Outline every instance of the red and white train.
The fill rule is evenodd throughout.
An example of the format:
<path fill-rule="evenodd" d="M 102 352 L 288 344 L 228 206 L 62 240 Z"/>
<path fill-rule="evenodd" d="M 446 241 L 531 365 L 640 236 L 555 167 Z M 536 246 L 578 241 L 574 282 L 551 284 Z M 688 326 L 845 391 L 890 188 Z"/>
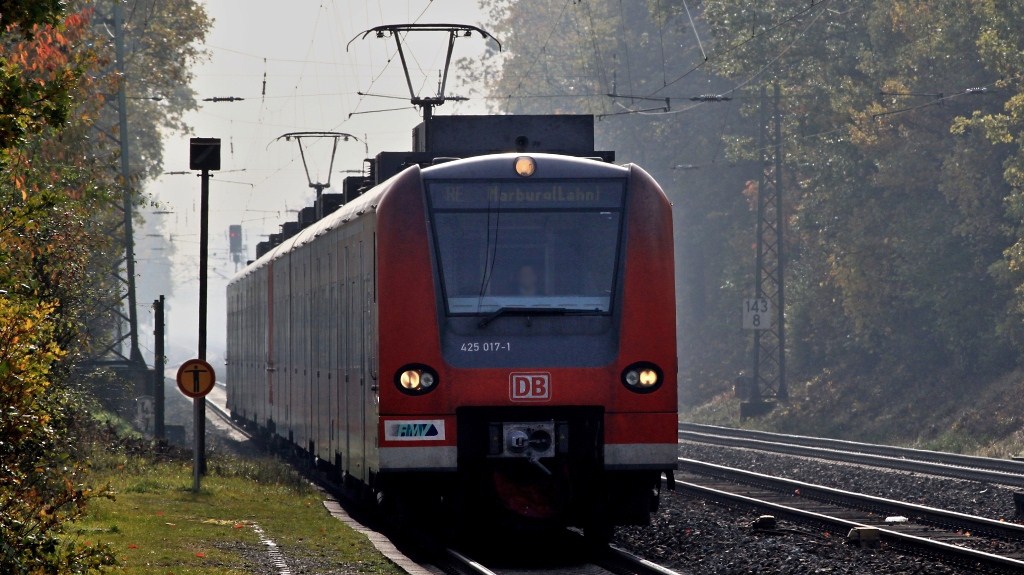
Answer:
<path fill-rule="evenodd" d="M 228 406 L 232 415 L 302 449 L 347 482 L 406 508 L 443 509 L 493 520 L 583 527 L 589 533 L 608 534 L 614 525 L 647 523 L 657 504 L 663 475 L 671 476 L 677 461 L 677 361 L 671 205 L 660 187 L 642 168 L 562 155 L 521 153 L 488 155 L 407 168 L 272 249 L 246 267 L 228 286 Z"/>

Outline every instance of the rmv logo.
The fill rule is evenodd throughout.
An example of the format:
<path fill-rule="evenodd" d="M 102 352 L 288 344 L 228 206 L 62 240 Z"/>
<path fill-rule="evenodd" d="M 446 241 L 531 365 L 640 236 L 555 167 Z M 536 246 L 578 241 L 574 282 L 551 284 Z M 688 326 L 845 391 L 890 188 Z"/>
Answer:
<path fill-rule="evenodd" d="M 510 376 L 510 399 L 513 401 L 545 401 L 551 399 L 550 374 L 546 373 L 512 373 Z"/>

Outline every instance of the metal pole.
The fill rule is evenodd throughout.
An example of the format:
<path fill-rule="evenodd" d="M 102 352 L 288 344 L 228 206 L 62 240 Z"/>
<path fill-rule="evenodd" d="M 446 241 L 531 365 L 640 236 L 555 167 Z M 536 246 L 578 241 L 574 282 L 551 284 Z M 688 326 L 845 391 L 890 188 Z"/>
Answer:
<path fill-rule="evenodd" d="M 312 185 L 315 189 L 316 193 L 315 208 L 315 217 L 317 221 L 321 220 L 324 216 L 324 212 L 322 202 L 322 194 L 326 184 L 317 183 Z"/>
<path fill-rule="evenodd" d="M 120 168 L 122 183 L 123 222 L 125 233 L 125 271 L 127 287 L 128 309 L 130 336 L 130 348 L 128 356 L 132 363 L 145 367 L 145 362 L 140 351 L 137 330 L 138 322 L 136 306 L 134 249 L 133 240 L 133 204 L 129 163 L 129 146 L 127 118 L 124 34 L 121 0 L 114 0 L 115 52 L 116 64 L 120 78 L 118 94 Z"/>
<path fill-rule="evenodd" d="M 207 350 L 207 284 L 209 219 L 208 215 L 209 195 L 209 182 L 210 174 L 208 169 L 203 169 L 201 173 L 200 254 L 199 289 L 198 358 L 205 361 Z M 206 473 L 205 448 L 205 420 L 206 402 L 205 397 L 194 398 L 195 444 L 194 486 L 198 489 L 198 476 Z"/>
<path fill-rule="evenodd" d="M 164 312 L 164 295 L 160 295 L 158 300 L 153 303 L 155 317 L 154 374 L 154 388 L 153 392 L 154 402 L 154 437 L 158 440 L 165 439 L 165 403 L 164 384 L 165 354 L 164 345 L 165 335 Z"/>
<path fill-rule="evenodd" d="M 779 109 L 780 95 L 780 89 L 779 82 L 774 82 L 774 156 L 776 231 L 778 290 L 777 312 L 778 350 L 778 381 L 776 394 L 779 400 L 788 400 L 788 393 L 786 382 L 786 364 L 785 360 L 786 352 L 785 327 L 784 269 L 784 230 L 786 219 L 783 211 L 782 192 L 781 116 Z"/>
<path fill-rule="evenodd" d="M 762 279 L 763 259 L 763 235 L 765 204 L 765 192 L 766 180 L 765 175 L 766 153 L 765 148 L 766 96 L 764 87 L 762 85 L 759 114 L 759 123 L 758 146 L 761 156 L 759 164 L 759 177 L 757 199 L 755 284 L 755 298 L 765 298 Z M 760 359 L 762 329 L 754 330 L 753 369 L 752 382 L 749 392 L 748 402 L 758 402 L 762 399 Z"/>

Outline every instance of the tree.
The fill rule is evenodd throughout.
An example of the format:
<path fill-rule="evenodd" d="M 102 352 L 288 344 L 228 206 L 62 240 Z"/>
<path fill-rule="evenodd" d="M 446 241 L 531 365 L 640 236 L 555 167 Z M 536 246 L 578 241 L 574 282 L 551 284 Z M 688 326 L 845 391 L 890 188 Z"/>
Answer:
<path fill-rule="evenodd" d="M 69 442 L 70 422 L 76 412 L 74 393 L 59 381 L 65 353 L 59 343 L 74 341 L 76 309 L 82 298 L 77 293 L 87 272 L 83 265 L 90 261 L 88 223 L 93 217 L 65 186 L 76 181 L 86 185 L 75 188 L 80 197 L 96 197 L 80 156 L 63 153 L 60 138 L 69 119 L 88 117 L 88 113 L 72 116 L 76 96 L 90 84 L 84 72 L 95 61 L 90 51 L 82 48 L 89 13 L 71 14 L 57 24 L 35 24 L 28 32 L 9 28 L 2 41 L 5 75 L 20 71 L 24 84 L 7 82 L 4 97 L 15 97 L 15 104 L 5 100 L 0 157 L 5 165 L 0 182 L 0 197 L 5 208 L 0 217 L 0 397 L 5 407 L 0 417 L 0 537 L 0 570 L 11 573 L 84 571 L 112 563 L 107 549 L 87 548 L 60 536 L 63 523 L 78 516 L 93 492 L 84 485 L 84 466 L 75 459 L 74 442 Z"/>
<path fill-rule="evenodd" d="M 119 298 L 107 272 L 118 263 L 121 246 L 107 233 L 122 217 L 117 210 L 123 187 L 117 170 L 118 148 L 113 140 L 95 136 L 109 131 L 107 101 L 123 80 L 109 67 L 110 42 L 93 19 L 93 10 L 79 3 L 71 14 L 62 13 L 63 4 L 54 2 L 52 11 L 41 10 L 51 2 L 34 4 L 4 3 L 3 18 L 23 13 L 32 27 L 7 27 L 0 39 L 0 54 L 7 80 L 0 89 L 0 205 L 0 332 L 0 462 L 0 571 L 7 573 L 85 573 L 114 563 L 108 548 L 89 547 L 63 533 L 67 523 L 80 515 L 89 499 L 104 492 L 88 487 L 85 456 L 80 437 L 87 398 L 74 366 L 90 345 L 84 325 L 97 307 L 116 306 Z M 161 30 L 161 57 L 195 54 L 194 47 L 175 48 L 201 38 L 209 22 L 193 2 L 161 3 L 163 15 L 194 18 L 187 33 L 177 37 L 185 22 Z M 180 126 L 180 114 L 194 102 L 187 87 L 177 87 L 178 97 L 165 108 L 139 112 L 134 119 L 144 133 L 156 134 L 160 127 Z M 159 147 L 139 144 L 139 175 L 159 171 Z M 188 58 L 171 66 L 186 80 Z M 139 52 L 137 65 L 143 70 L 154 59 Z"/>
<path fill-rule="evenodd" d="M 992 273 L 1013 291 L 1005 321 L 999 324 L 1010 346 L 1019 351 L 1022 337 L 1021 323 L 1024 318 L 1024 89 L 1021 85 L 1021 72 L 1024 68 L 1024 7 L 1014 2 L 986 0 L 974 6 L 979 24 L 976 42 L 980 63 L 990 74 L 992 81 L 983 85 L 979 95 L 989 100 L 989 106 L 964 112 L 953 125 L 952 132 L 961 137 L 960 159 L 965 168 L 961 173 L 962 189 L 967 191 L 961 201 L 970 205 L 986 208 L 985 213 L 996 211 L 993 200 L 970 190 L 997 188 L 1003 192 L 997 199 L 1005 201 L 1007 217 L 992 225 L 993 218 L 981 219 L 973 226 L 962 231 L 969 237 L 985 237 L 992 233 L 1001 233 L 1011 237 L 1011 243 L 1003 251 L 1003 257 L 991 265 Z"/>
<path fill-rule="evenodd" d="M 1000 288 L 988 272 L 991 257 L 1007 239 L 999 233 L 998 186 L 965 191 L 954 184 L 968 178 L 964 159 L 972 158 L 961 141 L 949 136 L 949 127 L 958 113 L 992 103 L 968 97 L 967 87 L 985 85 L 992 71 L 972 65 L 978 58 L 972 34 L 979 24 L 978 15 L 965 2 L 874 2 L 835 11 L 827 3 L 726 1 L 708 4 L 705 17 L 714 31 L 717 64 L 737 82 L 771 82 L 782 86 L 787 192 L 793 199 L 793 229 L 799 244 L 794 272 L 812 275 L 797 279 L 788 295 L 795 315 L 820 332 L 791 332 L 798 348 L 818 347 L 815 361 L 843 358 L 864 365 L 881 363 L 887 370 L 950 367 L 965 371 L 994 367 L 992 349 L 1005 349 L 993 327 L 1002 312 Z M 964 234 L 981 226 L 990 232 L 964 243 Z"/>
<path fill-rule="evenodd" d="M 47 0 L 43 2 L 13 1 L 4 3 L 1 23 L 7 28 L 0 33 L 3 53 L 0 57 L 0 150 L 8 150 L 22 141 L 26 136 L 37 133 L 46 127 L 60 125 L 65 121 L 72 107 L 70 96 L 82 71 L 73 60 L 54 48 L 65 41 L 64 34 L 69 27 L 73 30 L 79 27 L 75 19 L 63 25 L 59 23 L 63 10 L 60 0 Z M 7 163 L 7 157 L 0 154 L 0 167 Z"/>
<path fill-rule="evenodd" d="M 140 189 L 145 181 L 159 176 L 163 171 L 162 132 L 188 131 L 183 119 L 185 113 L 196 108 L 197 102 L 190 85 L 192 78 L 191 66 L 206 56 L 201 44 L 212 23 L 200 4 L 192 0 L 170 2 L 158 0 L 137 0 L 123 16 L 125 47 L 125 75 L 117 80 L 124 83 L 126 94 L 132 184 Z M 95 15 L 92 20 L 92 32 L 99 59 L 110 64 L 104 73 L 116 76 L 114 45 L 108 34 L 115 22 L 112 1 L 99 3 L 86 0 L 75 0 L 80 3 L 94 5 Z M 99 138 L 109 138 L 117 133 L 118 119 L 115 92 L 105 95 L 109 100 L 97 125 Z"/>
<path fill-rule="evenodd" d="M 4 463 L 0 471 L 0 568 L 5 573 L 80 573 L 115 564 L 107 546 L 90 547 L 62 536 L 64 524 L 81 515 L 87 500 L 99 494 L 87 486 L 86 471 L 67 432 L 78 411 L 78 401 L 64 390 L 54 389 L 51 372 L 63 353 L 54 343 L 53 306 L 18 297 L 2 296 L 0 300 L 0 397 L 4 397 L 4 411 L 0 419 L 0 458 Z"/>
<path fill-rule="evenodd" d="M 474 79 L 488 78 L 488 95 L 502 112 L 592 112 L 601 115 L 599 133 L 620 155 L 650 166 L 676 203 L 680 238 L 681 364 L 694 384 L 723 390 L 745 363 L 746 336 L 734 328 L 738 300 L 751 294 L 753 218 L 742 198 L 746 180 L 757 181 L 758 143 L 759 87 L 779 86 L 787 244 L 787 317 L 791 375 L 808 377 L 845 367 L 850 372 L 908 376 L 940 372 L 967 374 L 1005 370 L 1018 353 L 1020 315 L 1007 316 L 1008 308 L 1024 314 L 1024 246 L 1024 154 L 1021 149 L 1024 108 L 1019 89 L 1024 49 L 1024 8 L 1007 1 L 906 0 L 862 2 L 840 7 L 829 1 L 755 0 L 614 2 L 548 3 L 485 0 L 505 50 L 476 68 Z M 723 94 L 732 98 L 726 106 L 743 117 L 711 112 L 724 104 L 688 103 L 688 95 Z M 655 107 L 660 96 L 670 96 L 669 112 L 642 109 Z M 669 166 L 688 166 L 698 170 L 665 170 Z"/>

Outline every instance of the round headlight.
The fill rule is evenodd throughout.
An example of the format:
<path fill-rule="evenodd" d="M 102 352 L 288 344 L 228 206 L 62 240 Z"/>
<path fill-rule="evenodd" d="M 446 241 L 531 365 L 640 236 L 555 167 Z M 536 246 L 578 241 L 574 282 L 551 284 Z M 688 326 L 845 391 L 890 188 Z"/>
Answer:
<path fill-rule="evenodd" d="M 640 380 L 640 376 L 639 371 L 633 369 L 626 371 L 625 380 L 626 384 L 632 387 L 637 386 Z"/>
<path fill-rule="evenodd" d="M 663 379 L 662 370 L 656 365 L 649 362 L 637 362 L 627 367 L 622 373 L 622 381 L 625 386 L 632 391 L 640 393 L 648 393 L 653 391 L 661 386 Z"/>
<path fill-rule="evenodd" d="M 650 387 L 656 385 L 659 381 L 658 373 L 653 369 L 648 368 L 646 369 L 642 369 L 639 373 L 639 386 L 644 387 Z"/>
<path fill-rule="evenodd" d="M 396 373 L 395 378 L 395 383 L 399 390 L 407 394 L 414 395 L 418 395 L 426 393 L 432 390 L 435 386 L 437 382 L 437 374 L 433 369 L 427 366 L 419 364 L 412 364 L 401 367 Z"/>
<path fill-rule="evenodd" d="M 400 384 L 404 389 L 413 390 L 419 389 L 421 385 L 420 378 L 420 372 L 415 370 L 406 370 L 400 374 Z"/>
<path fill-rule="evenodd" d="M 422 388 L 427 389 L 432 388 L 435 382 L 434 376 L 429 372 L 420 372 L 420 384 Z"/>

